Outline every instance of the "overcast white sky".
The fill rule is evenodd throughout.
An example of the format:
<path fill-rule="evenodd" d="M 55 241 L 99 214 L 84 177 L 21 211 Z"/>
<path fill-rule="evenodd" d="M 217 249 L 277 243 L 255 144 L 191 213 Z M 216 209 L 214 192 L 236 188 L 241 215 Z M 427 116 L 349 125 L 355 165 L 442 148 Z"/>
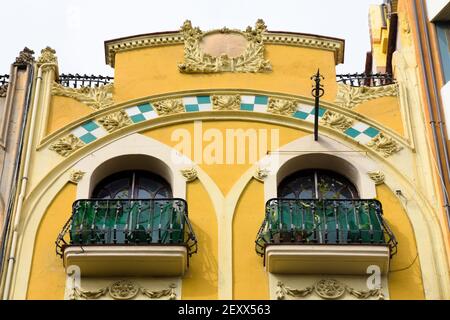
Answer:
<path fill-rule="evenodd" d="M 253 26 L 258 18 L 263 18 L 270 30 L 303 32 L 342 38 L 346 40 L 345 57 L 345 64 L 338 66 L 338 73 L 364 71 L 365 54 L 370 48 L 368 21 L 369 4 L 381 4 L 382 0 L 226 0 L 219 1 L 207 0 L 160 0 L 154 1 L 132 0 L 8 0 L 1 3 L 0 10 L 0 18 L 3 28 L 0 55 L 0 74 L 8 73 L 10 65 L 23 47 L 27 46 L 35 51 L 37 57 L 43 47 L 50 46 L 56 50 L 61 73 L 79 73 L 113 75 L 113 70 L 104 63 L 104 41 L 121 37 L 138 34 L 179 29 L 185 19 L 190 19 L 194 26 L 198 26 L 203 30 L 207 30 L 224 27 L 244 29 L 248 25 Z"/>

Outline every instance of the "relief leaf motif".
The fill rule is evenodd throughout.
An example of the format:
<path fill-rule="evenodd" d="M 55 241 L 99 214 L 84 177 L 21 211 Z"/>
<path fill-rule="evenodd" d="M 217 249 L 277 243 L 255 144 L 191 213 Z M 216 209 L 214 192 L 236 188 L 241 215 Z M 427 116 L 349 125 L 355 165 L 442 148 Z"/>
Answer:
<path fill-rule="evenodd" d="M 123 127 L 125 127 L 133 123 L 124 110 L 120 110 L 120 111 L 112 113 L 98 119 L 98 121 L 108 132 L 112 132 Z"/>
<path fill-rule="evenodd" d="M 213 104 L 213 109 L 216 110 L 239 110 L 240 108 L 241 100 L 240 95 L 236 94 L 237 95 L 213 95 L 211 99 Z"/>
<path fill-rule="evenodd" d="M 169 115 L 184 112 L 184 106 L 181 100 L 182 99 L 169 99 L 167 100 L 159 101 L 154 103 L 154 107 L 155 107 L 159 115 Z"/>
<path fill-rule="evenodd" d="M 355 87 L 342 83 L 338 83 L 338 91 L 335 103 L 344 108 L 351 109 L 364 102 L 367 101 L 383 97 L 394 96 L 398 96 L 398 85 L 395 83 L 393 84 L 375 87 L 371 87 L 365 86 Z"/>
<path fill-rule="evenodd" d="M 390 137 L 385 136 L 383 133 L 379 133 L 377 136 L 372 139 L 372 141 L 367 144 L 368 146 L 381 153 L 386 157 L 387 157 L 401 150 L 402 149 L 395 140 Z"/>
<path fill-rule="evenodd" d="M 180 30 L 184 38 L 184 62 L 178 65 L 179 71 L 183 73 L 206 73 L 229 72 L 262 72 L 271 71 L 272 67 L 269 61 L 264 59 L 264 44 L 262 35 L 267 29 L 262 19 L 258 19 L 253 30 L 250 26 L 243 32 L 236 30 L 232 30 L 225 28 L 212 32 L 229 33 L 236 33 L 241 34 L 246 37 L 248 44 L 245 50 L 240 56 L 234 57 L 229 57 L 226 53 L 216 57 L 201 51 L 200 44 L 201 40 L 204 34 L 198 27 L 192 27 L 191 21 L 186 20 Z"/>
<path fill-rule="evenodd" d="M 281 99 L 275 98 L 269 98 L 268 107 L 268 112 L 276 114 L 289 116 L 293 114 L 296 111 L 297 107 L 298 101 L 294 100 Z"/>
<path fill-rule="evenodd" d="M 58 141 L 54 143 L 50 146 L 50 150 L 52 150 L 65 157 L 67 156 L 76 150 L 84 146 L 84 144 L 79 138 L 72 134 L 69 134 L 68 136 L 58 139 Z"/>
<path fill-rule="evenodd" d="M 85 104 L 94 109 L 94 110 L 98 110 L 106 108 L 114 104 L 112 97 L 113 87 L 112 83 L 105 85 L 97 87 L 89 87 L 73 88 L 65 87 L 55 82 L 52 88 L 52 94 L 56 96 L 60 96 L 73 98 L 80 102 Z"/>
<path fill-rule="evenodd" d="M 327 110 L 324 114 L 320 121 L 323 125 L 328 126 L 332 128 L 340 131 L 344 131 L 353 125 L 353 120 L 343 115 L 333 111 Z"/>

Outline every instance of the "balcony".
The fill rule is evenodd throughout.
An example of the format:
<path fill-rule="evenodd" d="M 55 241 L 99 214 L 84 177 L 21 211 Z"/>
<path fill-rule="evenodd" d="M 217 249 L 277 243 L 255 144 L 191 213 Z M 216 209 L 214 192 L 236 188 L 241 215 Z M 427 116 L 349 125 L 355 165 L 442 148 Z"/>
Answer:
<path fill-rule="evenodd" d="M 346 74 L 336 75 L 337 82 L 338 82 L 355 87 L 367 86 L 368 87 L 378 87 L 388 85 L 395 83 L 395 82 L 391 74 L 387 73 L 366 74 L 364 73 L 357 73 L 353 74 Z"/>
<path fill-rule="evenodd" d="M 72 216 L 66 224 L 56 240 L 56 251 L 63 259 L 65 267 L 76 265 L 80 267 L 83 276 L 123 276 L 127 275 L 142 276 L 176 276 L 183 275 L 188 265 L 188 258 L 197 251 L 197 241 L 187 215 L 187 203 L 181 199 L 116 199 L 112 200 L 94 199 L 75 201 L 72 207 Z"/>
<path fill-rule="evenodd" d="M 378 265 L 382 273 L 386 273 L 389 268 L 389 260 L 396 253 L 397 242 L 394 236 L 382 215 L 382 204 L 376 200 L 316 200 L 270 199 L 266 205 L 266 216 L 258 233 L 256 241 L 256 252 L 264 258 L 264 262 L 268 271 L 274 273 L 303 273 L 310 274 L 321 273 L 344 274 L 365 274 L 369 265 Z"/>

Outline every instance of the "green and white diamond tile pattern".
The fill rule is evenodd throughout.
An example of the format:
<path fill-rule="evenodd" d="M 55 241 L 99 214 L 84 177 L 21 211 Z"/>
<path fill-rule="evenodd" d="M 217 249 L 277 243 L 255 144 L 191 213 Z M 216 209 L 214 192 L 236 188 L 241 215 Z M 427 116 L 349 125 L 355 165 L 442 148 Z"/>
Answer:
<path fill-rule="evenodd" d="M 252 96 L 248 95 L 242 95 L 241 97 L 241 101 L 240 110 L 248 111 L 263 112 L 267 112 L 268 104 L 268 96 L 264 96 L 256 95 Z"/>
<path fill-rule="evenodd" d="M 366 144 L 370 142 L 373 138 L 377 136 L 380 132 L 378 129 L 374 128 L 369 125 L 362 122 L 356 122 L 349 128 L 344 131 L 346 135 L 363 144 Z"/>
<path fill-rule="evenodd" d="M 135 123 L 136 123 L 151 119 L 158 117 L 158 116 L 157 112 L 153 109 L 153 106 L 149 103 L 148 103 L 140 105 L 131 107 L 125 109 L 125 111 L 134 124 Z"/>
<path fill-rule="evenodd" d="M 293 117 L 310 122 L 314 122 L 315 107 L 310 105 L 298 104 L 297 106 L 297 110 L 294 112 Z M 322 118 L 326 110 L 326 109 L 319 106 L 319 118 Z"/>
<path fill-rule="evenodd" d="M 191 97 L 186 97 L 182 98 L 185 109 L 186 112 L 207 111 L 211 111 L 212 109 L 212 105 L 210 96 L 189 96 Z"/>
<path fill-rule="evenodd" d="M 87 144 L 107 135 L 109 133 L 104 129 L 99 125 L 99 124 L 94 121 L 89 121 L 84 123 L 80 126 L 71 131 L 71 133 L 80 139 L 83 143 Z"/>

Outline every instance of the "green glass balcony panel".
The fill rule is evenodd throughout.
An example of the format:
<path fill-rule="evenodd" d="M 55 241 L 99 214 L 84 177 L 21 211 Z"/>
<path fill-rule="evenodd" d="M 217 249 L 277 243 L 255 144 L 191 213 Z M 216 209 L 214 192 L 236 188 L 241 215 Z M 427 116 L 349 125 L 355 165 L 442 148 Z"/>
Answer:
<path fill-rule="evenodd" d="M 124 244 L 147 245 L 157 244 L 164 245 L 188 245 L 190 255 L 195 252 L 197 243 L 194 233 L 187 217 L 187 205 L 183 199 L 124 199 L 89 199 L 76 201 L 73 205 L 72 217 L 59 236 L 57 242 L 57 250 L 65 245 L 119 245 Z M 66 232 L 71 240 L 64 240 Z"/>
<path fill-rule="evenodd" d="M 256 239 L 256 248 L 258 253 L 264 254 L 264 247 L 268 244 L 379 244 L 392 245 L 392 250 L 396 251 L 396 243 L 395 238 L 382 216 L 382 207 L 380 202 L 376 200 L 318 200 L 270 199 L 266 205 L 266 216 Z"/>

